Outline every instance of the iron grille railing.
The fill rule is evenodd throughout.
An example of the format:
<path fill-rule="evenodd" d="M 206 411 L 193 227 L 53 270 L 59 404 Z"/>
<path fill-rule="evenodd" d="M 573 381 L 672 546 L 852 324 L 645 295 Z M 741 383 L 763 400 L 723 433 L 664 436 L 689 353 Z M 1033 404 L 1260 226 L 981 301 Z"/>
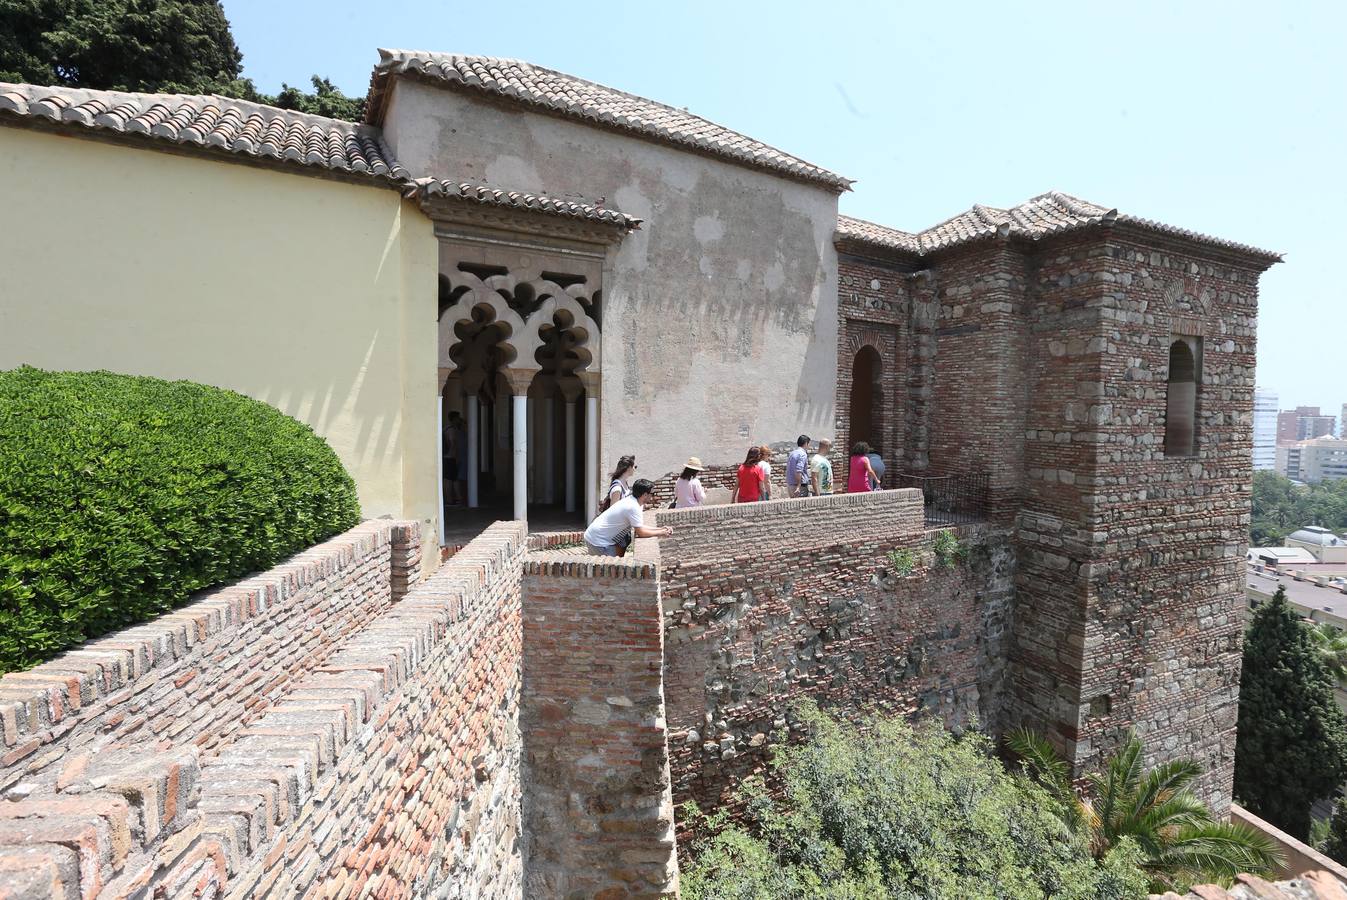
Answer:
<path fill-rule="evenodd" d="M 916 487 L 923 491 L 926 526 L 967 524 L 986 520 L 988 511 L 989 477 L 986 473 L 975 473 L 939 476 L 927 476 L 901 473 L 896 476 L 895 487 L 902 488 Z"/>

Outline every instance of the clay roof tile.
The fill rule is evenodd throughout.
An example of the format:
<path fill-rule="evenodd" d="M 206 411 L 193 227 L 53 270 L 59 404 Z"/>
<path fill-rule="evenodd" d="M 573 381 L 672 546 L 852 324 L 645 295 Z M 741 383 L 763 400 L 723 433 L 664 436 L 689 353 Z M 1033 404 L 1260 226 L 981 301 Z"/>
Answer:
<path fill-rule="evenodd" d="M 517 60 L 422 51 L 380 49 L 380 59 L 372 75 L 366 121 L 378 125 L 391 78 L 401 74 L 418 75 L 447 84 L 503 97 L 549 113 L 598 124 L 683 148 L 707 153 L 740 164 L 823 185 L 838 192 L 850 189 L 851 180 L 688 112 L 560 72 Z"/>

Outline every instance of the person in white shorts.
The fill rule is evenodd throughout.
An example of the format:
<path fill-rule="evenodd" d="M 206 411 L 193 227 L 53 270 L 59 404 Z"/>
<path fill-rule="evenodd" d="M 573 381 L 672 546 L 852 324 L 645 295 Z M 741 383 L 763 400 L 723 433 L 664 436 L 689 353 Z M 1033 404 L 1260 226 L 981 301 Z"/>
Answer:
<path fill-rule="evenodd" d="M 643 525 L 643 511 L 653 499 L 653 484 L 647 479 L 638 479 L 632 486 L 630 495 L 614 503 L 596 517 L 586 530 L 583 536 L 587 550 L 591 555 L 612 556 L 623 556 L 633 536 L 645 538 L 672 535 L 672 527 L 648 527 Z"/>

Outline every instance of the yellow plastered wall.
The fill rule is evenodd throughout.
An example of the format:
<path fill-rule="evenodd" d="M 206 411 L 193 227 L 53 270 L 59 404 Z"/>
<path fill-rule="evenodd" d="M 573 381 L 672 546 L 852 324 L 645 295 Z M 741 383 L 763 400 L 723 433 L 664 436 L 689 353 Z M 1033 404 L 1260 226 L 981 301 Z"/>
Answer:
<path fill-rule="evenodd" d="M 393 190 L 10 127 L 0 127 L 0 370 L 24 364 L 52 370 L 105 370 L 206 383 L 247 393 L 311 425 L 333 447 L 355 479 L 364 515 L 420 519 L 427 539 L 434 535 L 436 508 L 436 243 L 430 221 Z"/>

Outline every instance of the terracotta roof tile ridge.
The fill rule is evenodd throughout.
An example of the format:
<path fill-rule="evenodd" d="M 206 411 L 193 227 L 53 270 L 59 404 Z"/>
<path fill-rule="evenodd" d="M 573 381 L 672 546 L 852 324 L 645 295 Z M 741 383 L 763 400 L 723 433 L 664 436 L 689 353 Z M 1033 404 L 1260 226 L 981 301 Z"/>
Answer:
<path fill-rule="evenodd" d="M 121 102 L 110 106 L 107 115 L 118 109 L 125 109 L 125 102 L 146 101 L 146 111 L 157 105 L 194 101 L 216 105 L 224 109 L 232 107 L 241 111 L 251 111 L 300 123 L 335 126 L 357 130 L 372 131 L 371 126 L 347 120 L 333 118 L 244 99 L 215 94 L 136 92 L 22 83 L 0 82 L 0 95 L 4 95 L 8 89 L 19 89 L 30 95 L 45 95 L 43 99 L 61 97 L 73 107 L 84 108 L 100 101 L 116 100 Z M 85 124 L 91 124 L 88 116 L 76 115 Z"/>
<path fill-rule="evenodd" d="M 151 139 L 182 147 L 225 153 L 260 161 L 280 161 L 350 175 L 377 177 L 397 184 L 410 176 L 394 157 L 376 127 L 218 95 L 143 93 L 22 84 L 0 83 L 0 116 L 49 121 L 62 126 L 84 128 L 92 132 Z"/>
<path fill-rule="evenodd" d="M 466 200 L 488 205 L 537 211 L 572 218 L 600 222 L 630 231 L 641 227 L 642 220 L 625 214 L 617 210 L 586 201 L 551 196 L 544 193 L 537 194 L 427 176 L 414 179 L 403 193 L 410 198 L 418 199 L 442 196 Z"/>
<path fill-rule="evenodd" d="M 853 181 L 693 112 L 557 70 L 518 59 L 465 54 L 379 48 L 380 59 L 374 68 L 366 121 L 374 121 L 379 115 L 384 88 L 379 77 L 400 72 L 412 72 L 500 95 L 568 116 L 642 134 L 667 143 L 689 147 L 755 167 L 762 168 L 807 181 L 820 182 L 838 190 L 849 190 Z M 502 77 L 492 73 L 471 71 L 475 68 L 516 68 L 526 79 Z M 548 91 L 549 84 L 568 89 Z M 544 84 L 532 83 L 536 75 Z"/>

